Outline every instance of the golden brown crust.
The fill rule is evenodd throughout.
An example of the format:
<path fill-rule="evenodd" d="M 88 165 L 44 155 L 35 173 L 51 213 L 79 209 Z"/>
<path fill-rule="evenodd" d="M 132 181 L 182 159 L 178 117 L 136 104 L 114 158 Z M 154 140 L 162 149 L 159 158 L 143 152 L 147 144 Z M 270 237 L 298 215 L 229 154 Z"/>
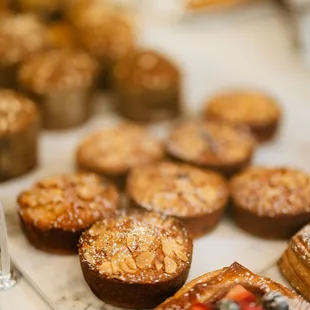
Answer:
<path fill-rule="evenodd" d="M 248 126 L 253 134 L 261 141 L 263 141 L 273 136 L 278 126 L 281 114 L 279 107 L 273 98 L 258 92 L 242 91 L 230 91 L 218 95 L 211 99 L 206 105 L 204 112 L 205 116 L 207 119 L 223 121 L 238 125 L 243 125 Z"/>
<path fill-rule="evenodd" d="M 230 185 L 233 205 L 233 212 L 236 223 L 242 228 L 251 233 L 266 238 L 289 238 L 310 220 L 310 185 L 308 175 L 300 171 L 283 168 L 267 168 L 257 167 L 248 169 L 243 173 L 233 178 Z"/>
<path fill-rule="evenodd" d="M 309 275 L 310 271 L 310 225 L 307 225 L 292 238 L 289 243 L 288 248 L 284 253 L 279 261 L 279 265 L 281 270 L 283 274 L 288 280 L 295 289 L 299 292 L 310 302 L 310 279 Z"/>
<path fill-rule="evenodd" d="M 127 123 L 123 123 L 114 127 L 104 129 L 85 138 L 79 146 L 77 150 L 77 163 L 80 168 L 109 176 L 119 176 L 124 177 L 130 169 L 138 165 L 156 162 L 162 159 L 164 155 L 164 151 L 161 142 L 155 138 L 143 127 Z"/>
<path fill-rule="evenodd" d="M 164 300 L 166 296 L 173 294 L 185 281 L 191 261 L 192 253 L 192 242 L 186 230 L 177 220 L 150 212 L 122 212 L 116 217 L 107 218 L 93 226 L 82 235 L 79 244 L 80 259 L 85 278 L 95 294 L 104 301 L 111 304 L 127 308 L 152 308 Z M 136 291 L 133 297 L 131 293 L 134 287 Z M 118 296 L 114 296 L 117 290 Z"/>
<path fill-rule="evenodd" d="M 66 92 L 70 91 L 90 88 L 92 86 L 97 74 L 97 65 L 89 55 L 81 51 L 72 49 L 61 49 L 59 50 L 54 50 L 41 53 L 23 63 L 19 71 L 19 80 L 25 88 L 37 94 L 48 94 L 56 92 Z"/>
<path fill-rule="evenodd" d="M 6 89 L 4 90 L 0 90 L 0 137 L 7 134 L 21 131 L 26 128 L 29 124 L 33 122 L 37 122 L 38 117 L 38 111 L 35 105 L 32 101 L 20 94 L 16 92 L 11 90 Z"/>
<path fill-rule="evenodd" d="M 240 284 L 250 290 L 263 293 L 268 293 L 271 291 L 279 292 L 286 297 L 291 310 L 309 310 L 310 305 L 294 292 L 280 284 L 268 278 L 257 275 L 237 263 L 235 263 L 230 266 L 214 272 L 206 274 L 185 285 L 181 290 L 156 308 L 158 310 L 168 309 L 183 310 L 189 309 L 194 302 L 211 303 L 223 297 L 231 288 L 237 284 Z"/>
<path fill-rule="evenodd" d="M 134 206 L 138 206 L 145 209 L 158 212 L 176 217 L 188 228 L 195 237 L 207 232 L 216 224 L 224 210 L 227 203 L 229 194 L 226 182 L 224 178 L 214 172 L 201 170 L 185 164 L 178 164 L 170 162 L 162 162 L 160 163 L 141 166 L 134 169 L 130 174 L 127 183 L 127 193 L 132 200 Z"/>
<path fill-rule="evenodd" d="M 48 25 L 47 30 L 47 37 L 49 46 L 53 48 L 71 48 L 78 47 L 77 33 L 72 25 L 67 22 L 63 21 L 58 21 Z"/>
<path fill-rule="evenodd" d="M 0 24 L 0 66 L 10 66 L 16 64 L 44 48 L 47 43 L 44 25 L 31 14 L 16 14 L 14 15 L 7 15 L 2 18 Z"/>
<path fill-rule="evenodd" d="M 223 123 L 210 121 L 206 122 L 192 121 L 189 121 L 178 124 L 171 133 L 166 147 L 169 155 L 176 159 L 194 164 L 202 167 L 216 170 L 226 175 L 230 175 L 239 171 L 247 166 L 251 160 L 255 145 L 253 137 L 245 130 Z"/>
<path fill-rule="evenodd" d="M 62 6 L 61 3 L 66 1 L 62 0 L 17 0 L 15 4 L 19 10 L 29 12 L 27 11 L 42 14 L 51 14 L 55 12 L 60 10 Z"/>
<path fill-rule="evenodd" d="M 76 174 L 66 175 L 53 177 L 40 181 L 27 191 L 25 191 L 18 197 L 19 213 L 25 233 L 29 240 L 37 247 L 54 252 L 65 251 L 70 249 L 63 248 L 63 239 L 56 236 L 63 236 L 64 239 L 68 239 L 67 244 L 73 244 L 78 238 L 81 232 L 97 221 L 112 213 L 117 209 L 119 200 L 119 195 L 116 189 L 113 185 L 93 174 L 86 174 L 78 173 Z"/>

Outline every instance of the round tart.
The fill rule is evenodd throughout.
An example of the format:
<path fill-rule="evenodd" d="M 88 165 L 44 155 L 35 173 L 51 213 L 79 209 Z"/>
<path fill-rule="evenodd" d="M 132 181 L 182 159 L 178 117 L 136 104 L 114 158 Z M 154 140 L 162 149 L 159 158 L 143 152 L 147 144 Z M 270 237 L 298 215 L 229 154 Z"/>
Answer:
<path fill-rule="evenodd" d="M 37 148 L 39 125 L 39 114 L 35 105 L 32 101 L 16 92 L 9 90 L 0 90 L 0 182 L 19 176 L 29 171 L 37 165 Z"/>
<path fill-rule="evenodd" d="M 1 17 L 0 24 L 0 86 L 2 88 L 15 88 L 17 83 L 16 79 L 17 79 L 16 75 L 19 64 L 30 56 L 43 49 L 47 45 L 45 29 L 44 25 L 32 15 L 28 14 L 8 14 Z"/>
<path fill-rule="evenodd" d="M 179 69 L 169 60 L 164 56 L 154 51 L 148 50 L 142 50 L 131 53 L 118 62 L 113 71 L 113 77 L 119 100 L 119 110 L 122 115 L 136 121 L 158 121 L 178 116 L 181 109 L 180 96 L 181 79 Z"/>
<path fill-rule="evenodd" d="M 153 308 L 177 291 L 185 283 L 189 270 L 192 257 L 192 242 L 186 229 L 176 219 L 151 212 L 124 213 L 104 220 L 96 224 L 83 234 L 79 243 L 79 252 L 82 269 L 86 281 L 96 296 L 105 302 L 122 308 L 141 309 Z"/>
<path fill-rule="evenodd" d="M 284 286 L 270 279 L 253 273 L 249 270 L 235 262 L 231 266 L 205 274 L 188 283 L 182 288 L 177 293 L 155 309 L 158 310 L 171 309 L 194 310 L 306 310 L 310 309 L 310 305 L 297 294 Z"/>
<path fill-rule="evenodd" d="M 227 176 L 230 176 L 246 167 L 250 162 L 254 153 L 255 143 L 251 134 L 240 128 L 236 128 L 228 124 L 210 121 L 209 122 L 189 121 L 181 123 L 172 130 L 166 147 L 168 153 L 172 158 L 190 163 L 201 167 L 215 170 Z"/>
<path fill-rule="evenodd" d="M 283 274 L 294 288 L 300 293 L 310 302 L 310 224 L 308 224 L 291 239 L 289 243 L 288 248 L 284 253 L 281 258 L 279 262 L 279 266 Z"/>
<path fill-rule="evenodd" d="M 132 206 L 158 212 L 176 217 L 183 222 L 184 226 L 189 230 L 194 237 L 198 237 L 208 232 L 217 224 L 221 217 L 227 204 L 229 196 L 228 187 L 224 178 L 216 173 L 208 171 L 204 171 L 188 165 L 165 162 L 146 165 L 133 169 L 129 176 L 127 183 L 127 193 L 130 198 Z"/>
<path fill-rule="evenodd" d="M 289 238 L 295 234 L 298 230 L 310 221 L 310 187 L 309 176 L 303 172 L 291 169 L 281 168 L 267 168 L 260 167 L 256 168 L 251 168 L 231 180 L 231 192 L 233 204 L 233 211 L 236 223 L 242 228 L 251 233 L 266 238 Z"/>
<path fill-rule="evenodd" d="M 124 123 L 117 126 L 101 130 L 92 134 L 82 141 L 77 150 L 77 165 L 83 170 L 89 170 L 106 176 L 114 180 L 120 187 L 124 186 L 125 181 L 128 171 L 134 167 L 143 164 L 152 163 L 161 160 L 164 155 L 163 145 L 144 128 L 131 124 Z"/>
<path fill-rule="evenodd" d="M 97 221 L 103 219 L 118 208 L 119 195 L 115 187 L 110 183 L 93 174 L 78 173 L 67 175 L 59 176 L 48 178 L 38 182 L 31 188 L 23 192 L 18 198 L 18 210 L 23 230 L 27 238 L 32 245 L 42 250 L 54 253 L 65 254 L 76 253 L 78 240 L 82 232 Z"/>
<path fill-rule="evenodd" d="M 236 91 L 231 91 L 220 94 L 211 99 L 207 104 L 204 112 L 207 119 L 225 121 L 232 123 L 232 124 L 243 125 L 247 126 L 259 141 L 266 141 L 273 137 L 278 127 L 281 115 L 280 109 L 277 103 L 273 98 L 258 92 Z"/>
<path fill-rule="evenodd" d="M 43 126 L 48 129 L 63 129 L 73 127 L 84 123 L 89 117 L 91 105 L 90 102 L 92 91 L 92 86 L 97 74 L 97 66 L 93 59 L 86 53 L 78 50 L 68 49 L 60 49 L 41 53 L 23 63 L 19 71 L 19 80 L 23 87 L 39 102 L 42 112 Z"/>

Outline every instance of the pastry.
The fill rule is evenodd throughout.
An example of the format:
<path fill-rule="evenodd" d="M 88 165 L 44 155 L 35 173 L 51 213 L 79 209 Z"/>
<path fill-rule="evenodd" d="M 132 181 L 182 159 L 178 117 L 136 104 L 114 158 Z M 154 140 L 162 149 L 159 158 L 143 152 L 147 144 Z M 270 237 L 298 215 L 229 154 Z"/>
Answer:
<path fill-rule="evenodd" d="M 169 59 L 155 51 L 147 50 L 140 50 L 129 54 L 117 63 L 113 72 L 113 78 L 118 98 L 119 110 L 122 115 L 136 121 L 158 121 L 178 116 L 181 110 L 181 78 L 179 70 Z"/>
<path fill-rule="evenodd" d="M 251 91 L 230 91 L 217 95 L 208 102 L 205 108 L 204 114 L 207 119 L 225 121 L 234 124 L 247 126 L 259 141 L 265 141 L 271 139 L 275 134 L 279 124 L 281 115 L 280 109 L 276 101 L 272 98 L 262 93 Z"/>
<path fill-rule="evenodd" d="M 193 310 L 288 310 L 310 310 L 310 305 L 293 291 L 280 284 L 268 278 L 253 273 L 236 262 L 229 267 L 205 274 L 198 278 L 187 284 L 172 297 L 156 308 L 156 310 L 172 309 Z"/>
<path fill-rule="evenodd" d="M 31 188 L 21 193 L 18 199 L 18 210 L 23 230 L 30 244 L 39 249 L 48 252 L 62 254 L 67 254 L 76 253 L 78 240 L 82 232 L 96 222 L 115 212 L 118 206 L 119 199 L 119 195 L 114 185 L 99 177 L 90 173 L 77 173 L 52 177 L 39 181 Z"/>
<path fill-rule="evenodd" d="M 68 1 L 66 0 L 14 0 L 15 4 L 14 4 L 19 11 L 26 12 L 31 12 L 39 15 L 44 18 L 49 19 L 55 18 L 60 15 L 62 8 L 63 2 Z"/>
<path fill-rule="evenodd" d="M 113 68 L 116 62 L 123 57 L 135 47 L 135 37 L 134 24 L 132 18 L 128 13 L 117 6 L 112 5 L 110 1 L 92 0 L 77 0 L 72 2 L 67 11 L 68 15 L 79 34 L 79 41 L 82 47 L 86 49 L 89 53 L 95 57 L 100 65 L 101 72 L 98 79 L 98 86 L 102 88 L 112 87 L 111 77 Z"/>
<path fill-rule="evenodd" d="M 1 17 L 0 22 L 0 88 L 14 88 L 17 86 L 16 75 L 19 64 L 30 56 L 43 49 L 46 45 L 46 34 L 44 25 L 32 15 L 28 14 L 8 14 Z"/>
<path fill-rule="evenodd" d="M 130 169 L 138 165 L 156 162 L 162 159 L 164 155 L 164 150 L 161 142 L 151 135 L 145 128 L 133 124 L 123 123 L 113 127 L 103 129 L 88 136 L 81 142 L 77 150 L 77 164 L 80 169 L 94 172 L 105 176 L 113 180 L 122 188 L 124 185 L 127 174 Z"/>
<path fill-rule="evenodd" d="M 48 43 L 51 48 L 71 48 L 78 47 L 78 38 L 77 40 L 78 34 L 75 30 L 73 26 L 67 22 L 63 21 L 60 21 L 49 24 L 47 27 L 47 35 Z"/>
<path fill-rule="evenodd" d="M 279 266 L 283 274 L 294 288 L 299 292 L 310 302 L 310 279 L 309 275 L 310 269 L 310 224 L 308 224 L 293 237 L 290 241 L 287 249 L 282 256 L 279 262 Z"/>
<path fill-rule="evenodd" d="M 11 90 L 0 90 L 0 182 L 19 176 L 29 171 L 37 165 L 37 148 L 39 124 L 39 114 L 35 105 L 32 101 L 20 94 Z"/>
<path fill-rule="evenodd" d="M 230 176 L 246 167 L 251 161 L 255 146 L 254 140 L 251 134 L 240 128 L 236 128 L 228 124 L 211 121 L 207 122 L 193 121 L 184 121 L 175 127 L 171 133 L 166 146 L 167 152 L 173 159 L 190 163 L 201 167 L 215 170 L 227 176 Z"/>
<path fill-rule="evenodd" d="M 83 124 L 89 117 L 91 109 L 91 104 L 90 102 L 93 88 L 93 84 L 97 74 L 97 66 L 94 60 L 86 53 L 78 50 L 70 49 L 61 49 L 43 52 L 30 59 L 23 63 L 18 73 L 18 78 L 21 84 L 24 88 L 39 104 L 42 113 L 43 127 L 47 129 L 65 129 L 77 126 Z"/>
<path fill-rule="evenodd" d="M 271 168 L 258 167 L 249 169 L 232 179 L 230 186 L 233 205 L 233 213 L 236 223 L 242 228 L 252 234 L 266 238 L 289 238 L 295 234 L 298 230 L 310 221 L 310 187 L 309 176 L 301 171 L 284 168 Z"/>
<path fill-rule="evenodd" d="M 146 309 L 153 308 L 175 293 L 185 283 L 189 270 L 192 257 L 192 242 L 186 229 L 176 219 L 151 212 L 136 212 L 129 214 L 124 213 L 116 217 L 106 219 L 96 224 L 83 234 L 79 243 L 79 253 L 82 270 L 86 281 L 95 295 L 106 303 L 119 307 L 133 309 Z"/>
<path fill-rule="evenodd" d="M 193 237 L 198 237 L 208 232 L 217 224 L 221 217 L 227 204 L 229 196 L 228 187 L 224 178 L 216 173 L 209 171 L 204 171 L 189 165 L 166 162 L 162 162 L 157 164 L 150 164 L 134 168 L 129 175 L 127 183 L 127 193 L 131 201 L 131 206 L 158 212 L 178 218 L 191 233 Z"/>

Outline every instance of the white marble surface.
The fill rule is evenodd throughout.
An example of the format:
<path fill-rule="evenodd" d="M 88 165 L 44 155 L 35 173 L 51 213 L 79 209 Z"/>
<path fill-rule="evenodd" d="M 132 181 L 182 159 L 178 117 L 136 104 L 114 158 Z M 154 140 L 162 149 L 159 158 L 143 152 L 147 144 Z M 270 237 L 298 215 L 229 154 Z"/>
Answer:
<path fill-rule="evenodd" d="M 299 60 L 298 55 L 294 47 L 287 21 L 276 8 L 268 4 L 261 4 L 238 12 L 233 12 L 198 20 L 191 19 L 181 22 L 168 22 L 167 17 L 158 12 L 152 15 L 146 12 L 145 18 L 140 36 L 143 43 L 161 49 L 169 55 L 173 56 L 183 69 L 185 77 L 184 86 L 184 100 L 189 115 L 199 115 L 199 108 L 205 99 L 223 88 L 238 86 L 258 88 L 269 92 L 279 99 L 284 109 L 284 121 L 277 140 L 260 148 L 255 159 L 256 164 L 286 164 L 310 171 L 310 120 L 310 73 Z M 94 129 L 117 120 L 109 117 L 103 106 L 90 123 L 78 130 L 61 133 L 44 133 L 41 138 L 41 164 L 39 168 L 26 176 L 0 186 L 0 198 L 5 204 L 9 222 L 10 248 L 13 259 L 26 275 L 57 310 L 107 309 L 104 305 L 94 298 L 83 281 L 77 257 L 63 257 L 42 253 L 30 247 L 25 240 L 19 229 L 16 216 L 15 203 L 16 195 L 35 180 L 45 175 L 72 170 L 75 146 L 81 136 Z M 285 242 L 267 241 L 254 238 L 240 231 L 229 219 L 225 219 L 213 233 L 195 242 L 194 258 L 190 278 L 195 277 L 207 271 L 227 265 L 236 260 L 257 272 L 262 272 L 280 281 L 284 281 L 274 265 L 285 247 Z M 0 310 L 42 310 L 49 309 L 23 279 L 11 292 L 0 293 Z"/>

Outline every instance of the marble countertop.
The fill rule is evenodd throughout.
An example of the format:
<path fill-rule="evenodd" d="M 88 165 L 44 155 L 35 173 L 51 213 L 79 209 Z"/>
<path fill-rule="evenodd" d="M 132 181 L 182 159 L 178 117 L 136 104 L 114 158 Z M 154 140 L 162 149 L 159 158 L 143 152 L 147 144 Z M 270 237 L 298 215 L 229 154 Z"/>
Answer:
<path fill-rule="evenodd" d="M 185 78 L 184 85 L 184 101 L 189 115 L 199 115 L 199 108 L 205 99 L 223 88 L 238 87 L 258 88 L 271 93 L 280 101 L 284 109 L 284 121 L 278 138 L 274 143 L 265 145 L 260 148 L 255 159 L 255 163 L 264 164 L 290 165 L 310 171 L 310 135 L 306 133 L 310 130 L 310 72 L 301 61 L 293 41 L 289 20 L 276 6 L 268 3 L 261 3 L 253 6 L 230 12 L 211 15 L 207 18 L 189 19 L 182 21 L 168 21 L 167 16 L 159 11 L 150 13 L 146 10 L 142 23 L 140 38 L 141 43 L 161 50 L 174 58 L 183 69 Z M 0 199 L 4 202 L 9 221 L 10 247 L 12 256 L 22 270 L 39 288 L 54 304 L 54 309 L 87 309 L 80 303 L 64 302 L 63 287 L 53 288 L 57 277 L 55 270 L 53 280 L 50 271 L 61 263 L 69 274 L 72 263 L 69 259 L 48 256 L 30 249 L 14 224 L 16 194 L 36 180 L 44 175 L 73 170 L 73 155 L 77 141 L 84 135 L 92 130 L 117 119 L 110 116 L 101 103 L 98 112 L 90 123 L 76 130 L 63 133 L 44 133 L 41 138 L 41 164 L 39 168 L 26 176 L 0 186 Z M 238 260 L 254 271 L 271 276 L 277 280 L 283 281 L 274 265 L 286 246 L 285 242 L 268 242 L 246 235 L 235 227 L 229 220 L 225 219 L 214 233 L 195 242 L 194 260 L 191 271 L 190 278 L 196 277 L 202 273 L 229 264 L 234 260 Z M 51 309 L 31 287 L 24 277 L 23 278 L 13 290 L 0 293 L 0 310 L 40 310 Z M 89 309 L 100 309 L 92 305 Z M 213 255 L 208 254 L 211 247 Z"/>

